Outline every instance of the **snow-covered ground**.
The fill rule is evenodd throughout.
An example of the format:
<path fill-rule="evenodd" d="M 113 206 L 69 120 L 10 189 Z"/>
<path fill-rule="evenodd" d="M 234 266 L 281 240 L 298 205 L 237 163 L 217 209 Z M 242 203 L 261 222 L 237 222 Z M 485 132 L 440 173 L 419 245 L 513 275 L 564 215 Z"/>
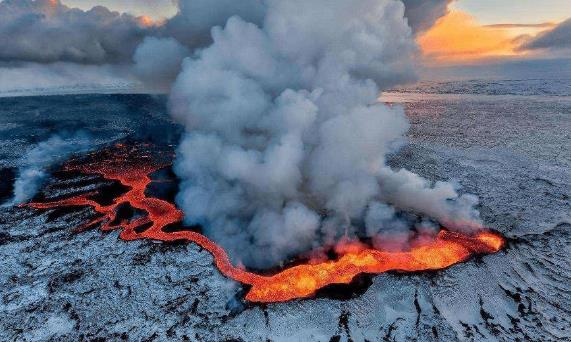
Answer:
<path fill-rule="evenodd" d="M 48 64 L 24 63 L 17 67 L 0 65 L 0 73 L 2 77 L 0 81 L 0 97 L 31 96 L 42 96 L 70 94 L 94 94 L 140 93 L 145 91 L 143 84 L 131 75 L 123 68 L 110 65 L 79 65 L 71 63 L 58 63 Z"/>
<path fill-rule="evenodd" d="M 510 240 L 506 249 L 498 254 L 481 257 L 440 272 L 415 274 L 385 274 L 376 276 L 365 293 L 346 300 L 320 298 L 268 305 L 247 305 L 236 299 L 239 286 L 221 276 L 208 253 L 191 244 L 165 244 L 142 241 L 122 242 L 115 232 L 105 234 L 97 231 L 75 234 L 70 231 L 90 213 L 89 209 L 75 211 L 63 216 L 15 208 L 0 208 L 0 340 L 37 340 L 72 341 L 102 338 L 109 340 L 270 341 L 558 341 L 571 340 L 571 121 L 571 101 L 542 94 L 495 99 L 465 93 L 463 98 L 446 97 L 438 98 L 410 97 L 405 105 L 412 124 L 410 144 L 389 160 L 393 167 L 405 167 L 431 179 L 454 179 L 463 186 L 464 191 L 480 195 L 482 215 L 486 224 L 506 235 Z M 0 99 L 0 172 L 9 176 L 26 146 L 43 139 L 54 129 L 76 129 L 90 127 L 102 142 L 134 135 L 139 139 L 162 139 L 143 129 L 152 126 L 163 132 L 175 129 L 164 114 L 164 99 L 145 96 L 96 95 L 58 98 Z M 49 196 L 63 189 L 55 180 L 43 191 Z"/>

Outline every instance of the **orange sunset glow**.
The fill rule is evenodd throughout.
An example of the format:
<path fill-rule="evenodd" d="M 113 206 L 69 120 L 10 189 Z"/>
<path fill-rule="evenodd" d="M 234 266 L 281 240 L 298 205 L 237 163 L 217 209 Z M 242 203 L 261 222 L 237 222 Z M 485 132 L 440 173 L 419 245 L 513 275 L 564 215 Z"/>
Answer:
<path fill-rule="evenodd" d="M 423 34 L 418 38 L 418 42 L 425 56 L 430 60 L 437 62 L 453 62 L 457 61 L 462 62 L 495 56 L 511 56 L 516 55 L 514 39 L 506 30 L 499 28 L 486 27 L 478 24 L 473 17 L 466 13 L 458 11 L 451 11 L 449 14 L 439 20 L 430 30 Z"/>
<path fill-rule="evenodd" d="M 461 62 L 470 62 L 488 58 L 517 57 L 525 56 L 526 52 L 518 51 L 519 38 L 533 36 L 542 31 L 552 27 L 556 24 L 549 23 L 534 25 L 512 25 L 508 24 L 490 25 L 482 25 L 473 17 L 469 14 L 458 10 L 452 10 L 449 14 L 439 19 L 433 27 L 418 38 L 418 42 L 425 58 L 429 64 L 441 64 Z"/>

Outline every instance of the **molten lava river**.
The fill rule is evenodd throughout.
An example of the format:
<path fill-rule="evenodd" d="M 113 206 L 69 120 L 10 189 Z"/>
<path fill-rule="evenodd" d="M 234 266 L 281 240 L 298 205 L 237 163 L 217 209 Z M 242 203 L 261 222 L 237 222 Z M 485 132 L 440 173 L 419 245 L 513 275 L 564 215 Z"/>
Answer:
<path fill-rule="evenodd" d="M 348 284 L 359 274 L 376 274 L 389 271 L 411 272 L 443 269 L 466 260 L 473 255 L 495 253 L 504 246 L 504 238 L 492 232 L 480 232 L 474 235 L 464 235 L 443 229 L 431 239 L 423 239 L 412 243 L 408 250 L 397 252 L 372 248 L 359 242 L 345 242 L 334 260 L 311 260 L 306 263 L 286 268 L 272 275 L 261 275 L 233 265 L 224 249 L 202 234 L 192 231 L 180 231 L 168 232 L 163 228 L 182 221 L 184 215 L 173 203 L 146 195 L 147 187 L 152 183 L 151 174 L 169 165 L 168 158 L 157 158 L 148 147 L 119 145 L 94 153 L 78 161 L 71 160 L 64 167 L 64 171 L 74 171 L 86 174 L 98 174 L 106 179 L 120 182 L 127 190 L 113 199 L 111 204 L 105 205 L 93 198 L 98 194 L 91 192 L 51 202 L 35 202 L 24 205 L 38 209 L 49 209 L 76 206 L 90 206 L 99 214 L 91 221 L 82 226 L 84 228 L 99 225 L 103 231 L 121 229 L 120 238 L 126 240 L 150 239 L 161 241 L 175 241 L 186 240 L 197 244 L 212 254 L 216 265 L 222 274 L 236 281 L 251 286 L 245 297 L 250 302 L 279 302 L 312 296 L 320 289 L 332 284 Z M 117 213 L 119 207 L 127 204 L 146 213 L 131 220 L 121 220 Z"/>

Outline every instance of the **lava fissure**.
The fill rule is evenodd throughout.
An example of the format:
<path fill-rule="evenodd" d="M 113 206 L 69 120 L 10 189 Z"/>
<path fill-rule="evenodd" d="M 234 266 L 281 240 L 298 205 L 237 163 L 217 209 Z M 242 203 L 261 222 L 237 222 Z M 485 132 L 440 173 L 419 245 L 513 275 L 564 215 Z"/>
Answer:
<path fill-rule="evenodd" d="M 194 242 L 206 250 L 213 256 L 215 265 L 223 275 L 251 287 L 245 297 L 250 302 L 278 302 L 313 296 L 317 291 L 330 285 L 351 283 L 355 277 L 361 274 L 375 274 L 391 271 L 412 272 L 443 269 L 466 260 L 476 254 L 495 253 L 503 247 L 504 241 L 501 236 L 490 232 L 481 232 L 473 236 L 442 230 L 438 234 L 433 240 L 418 242 L 406 251 L 397 252 L 374 249 L 357 242 L 347 242 L 336 260 L 314 261 L 284 269 L 274 275 L 266 276 L 253 273 L 233 265 L 224 249 L 200 233 L 186 230 L 165 231 L 165 227 L 180 223 L 183 219 L 183 213 L 173 203 L 149 196 L 144 192 L 153 181 L 149 175 L 167 166 L 168 162 L 156 162 L 149 147 L 129 147 L 119 145 L 114 148 L 102 151 L 92 156 L 93 162 L 87 163 L 69 163 L 64 167 L 68 171 L 79 171 L 86 174 L 99 174 L 106 179 L 120 182 L 127 190 L 115 198 L 111 204 L 103 205 L 92 199 L 93 193 L 82 194 L 71 198 L 45 203 L 30 203 L 26 206 L 38 209 L 47 209 L 74 206 L 90 206 L 100 215 L 81 226 L 80 230 L 100 224 L 103 231 L 115 230 L 121 228 L 120 238 L 127 241 L 143 239 L 148 239 L 168 242 L 182 240 Z M 127 204 L 147 214 L 126 220 L 118 218 L 117 212 L 120 206 Z"/>

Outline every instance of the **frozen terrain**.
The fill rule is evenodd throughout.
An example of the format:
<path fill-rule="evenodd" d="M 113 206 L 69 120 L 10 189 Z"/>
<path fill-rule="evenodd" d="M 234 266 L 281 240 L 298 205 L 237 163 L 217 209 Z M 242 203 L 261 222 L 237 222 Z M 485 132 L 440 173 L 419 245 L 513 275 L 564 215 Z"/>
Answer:
<path fill-rule="evenodd" d="M 499 254 L 484 256 L 436 273 L 402 274 L 391 273 L 375 276 L 365 292 L 348 299 L 317 298 L 270 305 L 253 305 L 240 301 L 240 286 L 222 277 L 212 263 L 211 256 L 194 245 L 119 241 L 117 232 L 105 233 L 94 230 L 78 234 L 71 232 L 91 214 L 90 209 L 75 210 L 63 215 L 26 209 L 0 207 L 0 341 L 146 340 L 237 341 L 556 341 L 571 340 L 571 98 L 558 90 L 526 92 L 538 83 L 526 85 L 502 85 L 501 92 L 475 90 L 474 84 L 428 85 L 431 91 L 407 90 L 405 105 L 412 124 L 409 145 L 389 160 L 393 167 L 404 167 L 433 180 L 455 179 L 465 191 L 479 195 L 484 223 L 509 237 L 508 247 Z M 61 97 L 0 98 L 0 202 L 9 198 L 21 154 L 29 147 L 58 131 L 89 130 L 97 145 L 128 138 L 167 144 L 177 143 L 179 129 L 167 120 L 164 98 L 140 95 L 78 95 Z M 100 185 L 95 179 L 66 183 L 55 177 L 44 187 L 43 195 L 47 197 Z M 557 87 L 569 90 L 569 84 Z"/>

